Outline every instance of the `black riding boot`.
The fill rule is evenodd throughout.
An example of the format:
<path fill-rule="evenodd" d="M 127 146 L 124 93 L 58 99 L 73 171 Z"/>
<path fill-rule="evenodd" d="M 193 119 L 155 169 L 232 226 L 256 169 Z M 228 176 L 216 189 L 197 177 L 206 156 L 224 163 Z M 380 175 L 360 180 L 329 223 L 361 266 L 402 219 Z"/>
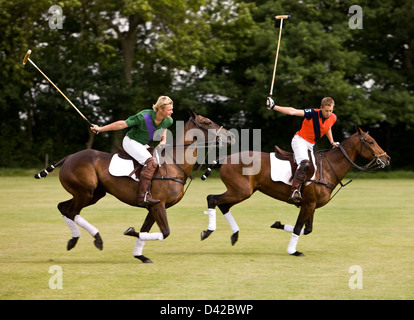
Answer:
<path fill-rule="evenodd" d="M 295 173 L 293 178 L 291 192 L 292 192 L 291 196 L 288 200 L 287 202 L 291 204 L 298 204 L 301 202 L 302 198 L 300 190 L 301 185 L 305 182 L 306 176 L 310 168 L 310 161 L 308 160 L 303 160 L 298 167 Z"/>

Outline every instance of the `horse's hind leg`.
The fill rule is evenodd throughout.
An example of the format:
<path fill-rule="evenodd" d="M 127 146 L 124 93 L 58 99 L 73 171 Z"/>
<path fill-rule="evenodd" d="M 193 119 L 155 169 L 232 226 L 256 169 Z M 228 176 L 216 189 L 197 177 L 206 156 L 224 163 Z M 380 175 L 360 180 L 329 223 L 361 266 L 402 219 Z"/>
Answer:
<path fill-rule="evenodd" d="M 78 240 L 80 236 L 80 232 L 77 226 L 79 226 L 88 231 L 95 239 L 94 244 L 99 250 L 103 250 L 103 242 L 98 229 L 92 225 L 82 217 L 79 214 L 82 208 L 95 203 L 106 194 L 105 193 L 96 189 L 92 196 L 88 197 L 86 192 L 81 196 L 77 196 L 72 199 L 62 202 L 58 204 L 58 208 L 62 215 L 65 222 L 68 226 L 72 234 L 72 238 L 68 241 L 67 246 L 67 250 L 71 250 L 76 245 Z"/>
<path fill-rule="evenodd" d="M 69 228 L 72 234 L 72 238 L 68 241 L 67 245 L 67 249 L 68 251 L 75 247 L 81 234 L 79 229 L 76 223 L 72 220 L 68 218 L 64 215 L 62 213 L 62 217 L 65 222 Z"/>

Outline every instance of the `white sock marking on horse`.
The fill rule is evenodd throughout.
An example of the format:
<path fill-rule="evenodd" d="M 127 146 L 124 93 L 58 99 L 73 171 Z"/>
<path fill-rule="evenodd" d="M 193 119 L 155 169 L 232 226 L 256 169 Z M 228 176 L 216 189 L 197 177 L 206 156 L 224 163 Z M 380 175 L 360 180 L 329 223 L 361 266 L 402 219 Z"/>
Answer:
<path fill-rule="evenodd" d="M 142 253 L 145 243 L 146 242 L 138 238 L 135 245 L 133 252 L 133 256 L 141 256 L 142 254 Z"/>
<path fill-rule="evenodd" d="M 232 232 L 235 233 L 239 231 L 240 230 L 239 227 L 236 222 L 230 211 L 225 214 L 224 215 L 224 216 L 229 224 Z"/>
<path fill-rule="evenodd" d="M 294 227 L 295 226 L 289 225 L 284 225 L 284 231 L 289 233 L 293 233 Z M 303 235 L 304 233 L 304 228 L 303 228 L 300 233 L 300 235 Z"/>
<path fill-rule="evenodd" d="M 95 236 L 99 231 L 97 228 L 92 225 L 82 217 L 80 215 L 76 215 L 74 219 L 75 222 L 81 227 L 90 233 L 90 235 Z"/>
<path fill-rule="evenodd" d="M 216 229 L 216 209 L 209 209 L 206 211 L 204 211 L 204 214 L 207 214 L 209 218 L 209 222 L 207 230 L 208 229 L 210 231 L 215 231 Z"/>
<path fill-rule="evenodd" d="M 294 254 L 296 251 L 297 244 L 299 239 L 299 236 L 293 233 L 288 246 L 287 251 L 290 254 Z"/>
<path fill-rule="evenodd" d="M 162 233 L 160 232 L 150 233 L 144 232 L 140 232 L 139 235 L 139 239 L 146 241 L 152 241 L 156 240 L 163 241 L 164 238 Z"/>
<path fill-rule="evenodd" d="M 72 237 L 77 238 L 79 238 L 81 234 L 79 228 L 78 228 L 76 223 L 72 220 L 63 215 L 62 216 L 62 217 L 65 222 L 69 228 L 72 234 Z"/>

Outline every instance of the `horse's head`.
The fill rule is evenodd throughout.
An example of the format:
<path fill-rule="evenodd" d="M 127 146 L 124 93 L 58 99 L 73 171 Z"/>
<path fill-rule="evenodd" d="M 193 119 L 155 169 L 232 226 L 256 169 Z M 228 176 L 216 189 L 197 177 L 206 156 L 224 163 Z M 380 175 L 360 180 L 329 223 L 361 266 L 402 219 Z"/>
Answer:
<path fill-rule="evenodd" d="M 356 127 L 357 135 L 360 141 L 361 145 L 359 153 L 361 157 L 372 161 L 366 166 L 372 165 L 380 168 L 384 168 L 390 164 L 391 158 L 387 154 L 369 134 L 368 132 L 364 132 L 357 125 Z"/>
<path fill-rule="evenodd" d="M 235 143 L 235 138 L 234 134 L 229 131 L 222 126 L 219 125 L 207 118 L 196 114 L 193 110 L 187 109 L 191 116 L 190 120 L 196 128 L 201 129 L 209 141 L 209 137 L 215 138 L 219 146 L 224 142 L 231 144 Z"/>

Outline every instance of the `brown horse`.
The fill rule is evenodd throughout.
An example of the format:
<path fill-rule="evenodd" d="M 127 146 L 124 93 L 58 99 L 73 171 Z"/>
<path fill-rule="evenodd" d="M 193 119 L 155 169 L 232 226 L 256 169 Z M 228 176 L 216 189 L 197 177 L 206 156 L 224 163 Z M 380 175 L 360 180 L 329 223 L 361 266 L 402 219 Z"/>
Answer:
<path fill-rule="evenodd" d="M 296 250 L 299 234 L 308 234 L 312 232 L 312 226 L 315 209 L 322 207 L 330 201 L 332 192 L 341 181 L 352 167 L 357 168 L 362 171 L 374 170 L 378 168 L 383 168 L 390 164 L 390 158 L 370 135 L 357 127 L 357 132 L 342 143 L 339 148 L 335 148 L 325 153 L 316 154 L 316 161 L 317 173 L 315 179 L 303 189 L 300 211 L 295 226 L 283 225 L 278 221 L 271 227 L 285 230 L 293 234 L 287 250 L 289 254 L 297 256 L 304 255 Z M 238 238 L 239 227 L 230 213 L 230 207 L 247 199 L 256 191 L 260 191 L 265 194 L 276 199 L 287 202 L 290 195 L 290 186 L 281 182 L 275 182 L 271 180 L 270 154 L 266 153 L 248 151 L 249 156 L 261 162 L 260 173 L 253 175 L 243 175 L 243 168 L 247 167 L 239 160 L 243 158 L 243 153 L 238 153 L 228 156 L 225 162 L 221 167 L 220 172 L 221 179 L 227 188 L 225 193 L 218 195 L 207 195 L 208 209 L 205 213 L 209 215 L 209 228 L 201 233 L 201 240 L 206 239 L 215 229 L 215 221 L 216 205 L 221 210 L 229 224 L 233 233 L 231 240 L 233 246 Z M 354 163 L 359 156 L 372 161 L 362 168 Z"/>
<path fill-rule="evenodd" d="M 230 143 L 234 142 L 234 135 L 212 121 L 189 110 L 191 117 L 185 124 L 182 132 L 177 135 L 177 139 L 170 151 L 166 147 L 164 152 L 165 160 L 159 168 L 152 182 L 151 191 L 154 198 L 161 199 L 160 203 L 148 206 L 148 213 L 139 233 L 135 232 L 134 228 L 127 229 L 123 234 L 138 237 L 134 252 L 134 256 L 145 263 L 152 263 L 150 259 L 141 254 L 146 240 L 162 240 L 168 237 L 170 231 L 167 218 L 166 209 L 178 203 L 184 195 L 184 186 L 195 165 L 198 148 L 213 144 L 212 148 L 216 146 L 216 140 L 224 139 Z M 83 208 L 94 204 L 108 192 L 123 202 L 133 206 L 137 206 L 137 192 L 139 183 L 128 177 L 114 177 L 109 173 L 108 168 L 113 154 L 88 149 L 70 155 L 54 164 L 41 173 L 34 176 L 37 178 L 45 176 L 57 166 L 62 165 L 59 176 L 62 185 L 73 197 L 72 199 L 59 203 L 58 208 L 72 233 L 72 238 L 68 242 L 67 247 L 68 251 L 75 246 L 80 236 L 78 226 L 84 228 L 95 238 L 94 245 L 102 251 L 103 245 L 102 239 L 97 228 L 92 225 L 79 215 Z M 155 221 L 161 232 L 148 233 Z M 184 143 L 179 145 L 177 141 Z M 203 145 L 202 141 L 208 143 Z"/>

